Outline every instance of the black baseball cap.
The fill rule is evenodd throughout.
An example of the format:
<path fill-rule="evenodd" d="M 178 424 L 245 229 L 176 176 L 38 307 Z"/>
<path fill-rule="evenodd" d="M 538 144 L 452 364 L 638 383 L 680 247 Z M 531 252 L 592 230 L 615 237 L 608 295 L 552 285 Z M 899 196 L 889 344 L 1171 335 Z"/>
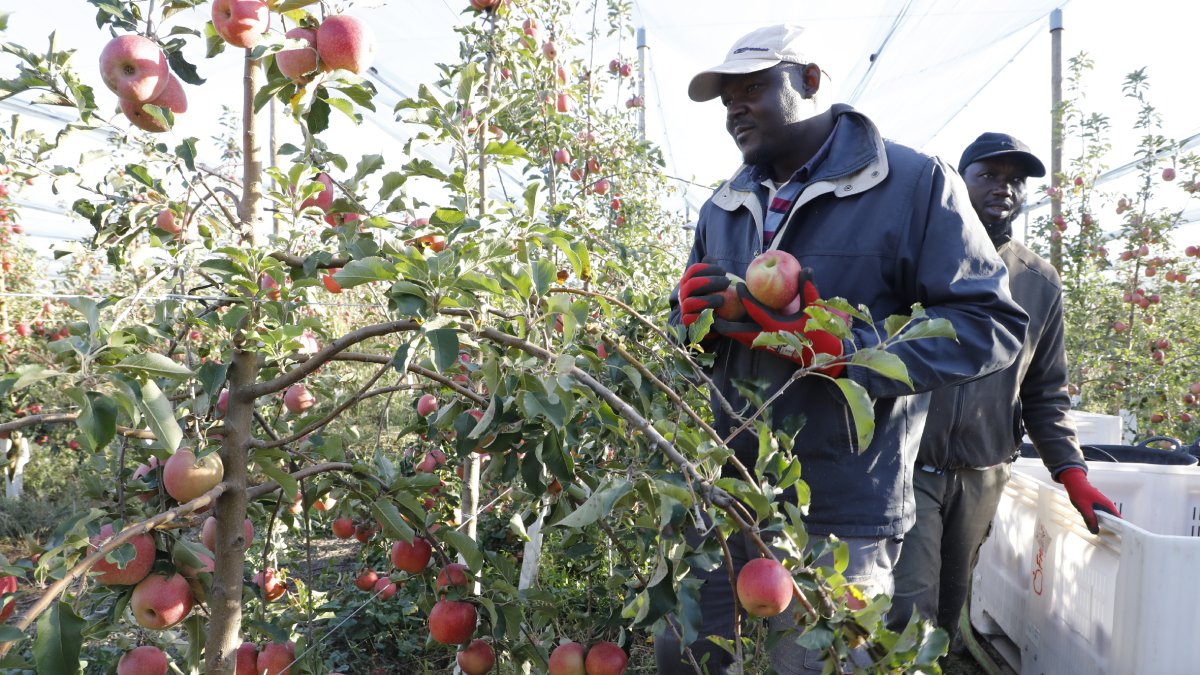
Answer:
<path fill-rule="evenodd" d="M 1027 177 L 1042 177 L 1046 175 L 1046 170 L 1042 162 L 1033 154 L 1028 146 L 1012 135 L 995 132 L 985 132 L 964 150 L 958 166 L 958 172 L 963 173 L 970 164 L 981 160 L 1005 156 L 1022 163 L 1027 172 Z"/>

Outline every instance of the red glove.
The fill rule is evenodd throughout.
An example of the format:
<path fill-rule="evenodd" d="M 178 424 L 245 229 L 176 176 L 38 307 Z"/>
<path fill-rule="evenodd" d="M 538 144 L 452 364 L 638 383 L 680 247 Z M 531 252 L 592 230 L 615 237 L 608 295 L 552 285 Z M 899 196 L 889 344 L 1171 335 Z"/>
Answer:
<path fill-rule="evenodd" d="M 1089 531 L 1093 534 L 1099 534 L 1098 518 L 1094 511 L 1099 509 L 1119 518 L 1120 514 L 1116 506 L 1102 493 L 1088 481 L 1086 472 L 1082 469 L 1077 467 L 1072 467 L 1062 471 L 1056 478 L 1064 486 L 1071 502 L 1081 514 Z"/>
<path fill-rule="evenodd" d="M 719 333 L 726 335 L 751 348 L 758 335 L 765 332 L 791 332 L 804 336 L 811 344 L 798 353 L 790 347 L 784 346 L 758 347 L 772 352 L 781 357 L 786 358 L 804 367 L 808 367 L 816 354 L 827 354 L 837 357 L 843 356 L 843 345 L 841 339 L 824 330 L 805 330 L 810 317 L 805 313 L 805 307 L 821 304 L 818 292 L 811 280 L 811 269 L 805 267 L 800 274 L 800 298 L 799 309 L 791 314 L 782 315 L 764 305 L 751 295 L 744 283 L 737 285 L 737 291 L 747 314 L 746 319 L 738 323 L 719 319 L 715 320 L 714 327 Z M 821 372 L 833 377 L 838 377 L 844 369 L 844 364 L 840 363 L 823 368 Z"/>
<path fill-rule="evenodd" d="M 730 281 L 725 270 L 719 266 L 705 263 L 696 263 L 687 268 L 679 283 L 679 297 L 682 325 L 691 326 L 705 309 L 716 309 L 724 304 L 722 293 L 729 286 Z"/>

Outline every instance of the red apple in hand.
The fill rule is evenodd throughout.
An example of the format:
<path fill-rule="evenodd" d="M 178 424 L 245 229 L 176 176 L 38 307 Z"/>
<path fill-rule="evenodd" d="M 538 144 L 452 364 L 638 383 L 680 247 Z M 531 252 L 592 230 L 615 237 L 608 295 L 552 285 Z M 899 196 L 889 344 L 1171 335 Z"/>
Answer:
<path fill-rule="evenodd" d="M 745 282 L 751 295 L 764 305 L 776 310 L 780 310 L 787 306 L 799 293 L 799 282 L 802 268 L 798 260 L 789 253 L 778 250 L 770 250 L 763 253 L 752 261 L 746 271 Z"/>
<path fill-rule="evenodd" d="M 146 645 L 135 648 L 124 654 L 118 662 L 116 671 L 117 675 L 165 675 L 168 668 L 168 661 L 165 653 L 157 647 Z"/>
<path fill-rule="evenodd" d="M 181 503 L 187 502 L 202 495 L 220 483 L 223 477 L 224 468 L 220 458 L 216 453 L 211 453 L 198 460 L 191 450 L 179 449 L 164 463 L 162 482 L 167 493 Z"/>
<path fill-rule="evenodd" d="M 153 630 L 162 630 L 174 626 L 187 617 L 194 604 L 194 598 L 186 579 L 176 572 L 169 576 L 161 574 L 152 574 L 136 585 L 130 600 L 130 606 L 138 624 L 145 628 Z"/>
<path fill-rule="evenodd" d="M 725 289 L 719 293 L 724 299 L 723 304 L 714 309 L 714 314 L 720 318 L 729 321 L 739 321 L 745 316 L 746 312 L 745 307 L 737 292 L 735 283 L 731 279 L 731 284 Z"/>
<path fill-rule="evenodd" d="M 436 641 L 443 644 L 460 644 L 470 639 L 476 629 L 477 615 L 475 607 L 467 602 L 442 599 L 437 602 L 429 613 L 429 631 L 432 638 Z"/>
<path fill-rule="evenodd" d="M 744 609 L 751 615 L 762 618 L 775 616 L 785 611 L 791 602 L 793 594 L 793 584 L 790 572 L 779 562 L 768 558 L 757 558 L 747 563 L 738 575 L 736 586 L 738 598 Z"/>
<path fill-rule="evenodd" d="M 158 119 L 152 116 L 143 109 L 143 105 L 152 105 L 164 108 L 175 114 L 181 114 L 187 111 L 187 101 L 186 94 L 179 80 L 172 74 L 168 74 L 166 87 L 155 97 L 149 101 L 143 103 L 131 99 L 119 98 L 119 106 L 132 125 L 149 132 L 157 133 L 166 132 L 170 128 Z M 177 234 L 180 230 L 176 229 L 170 231 Z M 167 229 L 160 225 L 160 229 Z"/>
<path fill-rule="evenodd" d="M 276 64 L 282 74 L 297 83 L 307 81 L 305 75 L 317 70 L 317 51 L 316 42 L 317 32 L 311 29 L 300 27 L 289 29 L 285 34 L 286 38 L 305 41 L 308 47 L 280 51 L 275 57 Z"/>
<path fill-rule="evenodd" d="M 621 675 L 625 671 L 628 660 L 626 653 L 616 644 L 609 642 L 599 642 L 591 646 L 588 650 L 585 662 L 585 668 L 587 675 Z"/>
<path fill-rule="evenodd" d="M 573 642 L 566 642 L 555 648 L 549 657 L 548 666 L 549 675 L 586 675 L 583 645 Z"/>
<path fill-rule="evenodd" d="M 337 69 L 344 69 L 360 75 L 369 68 L 375 56 L 375 37 L 369 26 L 359 19 L 346 15 L 336 15 L 327 18 L 321 23 L 317 31 L 316 40 L 322 70 L 329 71 Z"/>
<path fill-rule="evenodd" d="M 490 644 L 482 639 L 476 639 L 471 641 L 469 645 L 457 654 L 456 662 L 465 675 L 484 675 L 492 670 L 495 664 L 495 654 Z"/>
<path fill-rule="evenodd" d="M 101 53 L 99 61 L 102 80 L 119 98 L 137 102 L 147 102 L 161 94 L 168 84 L 169 73 L 166 58 L 160 47 L 150 39 L 137 35 L 123 35 L 110 40 Z"/>
<path fill-rule="evenodd" d="M 291 386 L 285 391 L 284 400 L 285 406 L 290 413 L 297 414 L 303 412 L 313 407 L 316 403 L 316 399 L 303 384 L 296 384 Z"/>
<path fill-rule="evenodd" d="M 116 563 L 102 559 L 93 566 L 92 571 L 99 573 L 95 580 L 102 585 L 133 585 L 144 579 L 149 573 L 153 565 L 155 557 L 155 546 L 151 534 L 140 534 L 132 537 L 127 543 L 134 547 L 134 558 L 125 564 L 123 569 Z M 98 534 L 90 538 L 89 553 L 93 552 L 114 536 L 112 523 L 102 526 Z"/>
<path fill-rule="evenodd" d="M 400 541 L 394 542 L 390 555 L 391 561 L 396 568 L 405 571 L 416 574 L 425 570 L 432 556 L 432 547 L 429 542 L 420 537 L 415 537 L 411 543 Z"/>
<path fill-rule="evenodd" d="M 267 4 L 261 0 L 214 0 L 212 7 L 212 19 L 215 31 L 230 45 L 243 48 L 253 48 L 260 42 L 269 25 L 269 12 Z"/>

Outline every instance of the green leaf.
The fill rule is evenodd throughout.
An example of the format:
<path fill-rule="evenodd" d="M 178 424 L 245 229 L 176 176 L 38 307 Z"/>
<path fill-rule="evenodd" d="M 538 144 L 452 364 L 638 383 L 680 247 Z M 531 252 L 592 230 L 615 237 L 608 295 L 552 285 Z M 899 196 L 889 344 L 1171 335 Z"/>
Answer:
<path fill-rule="evenodd" d="M 912 388 L 913 386 L 906 367 L 902 360 L 896 355 L 881 349 L 867 349 L 853 354 L 850 360 L 851 365 L 864 367 L 879 373 L 893 380 L 901 381 Z"/>
<path fill-rule="evenodd" d="M 90 449 L 96 451 L 107 445 L 116 435 L 117 407 L 113 400 L 98 392 L 84 392 L 74 389 L 65 392 L 79 407 L 79 414 L 76 423 Z"/>
<path fill-rule="evenodd" d="M 396 372 L 402 374 L 406 372 L 409 359 L 410 344 L 406 342 L 401 344 L 394 353 L 392 358 L 391 365 Z"/>
<path fill-rule="evenodd" d="M 943 318 L 937 318 L 916 322 L 907 330 L 903 332 L 901 337 L 906 340 L 913 339 L 939 337 L 956 339 L 957 335 L 950 321 Z"/>
<path fill-rule="evenodd" d="M 391 262 L 379 257 L 368 257 L 361 259 L 353 260 L 348 263 L 339 271 L 333 275 L 335 280 L 344 288 L 351 288 L 363 284 L 382 280 L 393 281 L 397 278 L 394 266 Z"/>
<path fill-rule="evenodd" d="M 148 380 L 141 385 L 141 395 L 138 402 L 141 409 L 145 414 L 148 423 L 156 438 L 164 447 L 173 452 L 178 448 L 182 440 L 183 435 L 171 404 L 167 397 L 153 380 Z"/>
<path fill-rule="evenodd" d="M 799 645 L 811 651 L 823 651 L 831 646 L 834 639 L 834 632 L 824 624 L 820 624 L 812 627 L 796 638 L 795 642 Z"/>
<path fill-rule="evenodd" d="M 153 189 L 157 188 L 155 182 L 148 169 L 144 166 L 133 164 L 125 164 L 125 173 L 144 185 Z"/>
<path fill-rule="evenodd" d="M 553 262 L 547 259 L 539 259 L 533 263 L 533 279 L 537 293 L 540 295 L 545 295 L 551 286 L 555 284 L 557 280 L 557 270 Z"/>
<path fill-rule="evenodd" d="M 253 460 L 263 473 L 280 485 L 285 501 L 289 502 L 294 499 L 299 488 L 298 481 L 278 465 L 269 457 L 256 457 Z"/>
<path fill-rule="evenodd" d="M 861 385 L 847 378 L 838 378 L 834 380 L 847 400 L 856 432 L 858 453 L 864 452 L 873 438 L 875 424 L 873 403 L 866 391 Z"/>
<path fill-rule="evenodd" d="M 164 377 L 179 380 L 183 380 L 193 377 L 194 373 L 188 368 L 161 354 L 150 352 L 128 356 L 113 367 L 131 371 L 150 377 Z"/>
<path fill-rule="evenodd" d="M 68 603 L 59 601 L 39 618 L 37 636 L 33 649 L 34 659 L 39 673 L 52 673 L 66 675 L 78 673 L 80 669 L 79 658 L 85 621 L 76 614 Z"/>
<path fill-rule="evenodd" d="M 482 569 L 483 557 L 476 542 L 464 533 L 452 528 L 444 528 L 438 531 L 438 536 L 444 541 L 449 544 L 463 556 L 469 568 L 476 570 Z"/>
<path fill-rule="evenodd" d="M 379 197 L 380 201 L 386 200 L 398 189 L 405 183 L 407 179 L 406 175 L 399 172 L 394 171 L 388 173 L 383 176 L 381 186 L 379 190 Z"/>
<path fill-rule="evenodd" d="M 182 143 L 175 148 L 175 154 L 183 160 L 189 171 L 195 171 L 195 162 L 197 150 L 197 138 L 190 137 L 185 139 Z"/>
<path fill-rule="evenodd" d="M 614 504 L 621 498 L 630 493 L 633 487 L 629 480 L 624 478 L 620 478 L 599 488 L 588 498 L 586 502 L 554 525 L 563 527 L 578 528 L 587 527 L 606 514 L 611 512 Z"/>
<path fill-rule="evenodd" d="M 411 542 L 415 534 L 412 528 L 403 518 L 394 503 L 390 499 L 382 498 L 372 503 L 371 511 L 382 527 L 385 535 L 391 538 Z"/>
<path fill-rule="evenodd" d="M 15 392 L 42 380 L 49 379 L 63 375 L 64 373 L 35 364 L 20 365 L 14 370 L 18 375 L 16 382 L 12 386 L 11 391 Z"/>
<path fill-rule="evenodd" d="M 714 322 L 714 312 L 710 309 L 705 309 L 701 313 L 699 318 L 688 327 L 687 332 L 689 345 L 695 345 L 700 343 L 708 334 Z"/>
<path fill-rule="evenodd" d="M 350 182 L 357 182 L 374 172 L 380 170 L 384 165 L 384 159 L 382 155 L 376 154 L 362 156 L 357 166 L 356 171 Z"/>
<path fill-rule="evenodd" d="M 438 370 L 444 372 L 456 364 L 459 354 L 459 346 L 458 331 L 448 328 L 441 328 L 426 332 L 426 336 L 434 352 L 434 361 Z"/>
<path fill-rule="evenodd" d="M 4 625 L 0 625 L 0 644 L 7 642 L 13 642 L 24 638 L 25 634 L 14 626 Z M 4 663 L 0 662 L 0 668 L 4 667 Z"/>
<path fill-rule="evenodd" d="M 192 85 L 201 85 L 205 83 L 206 79 L 200 77 L 196 67 L 185 59 L 181 49 L 167 51 L 167 57 L 168 63 L 172 71 L 178 76 L 180 80 Z"/>

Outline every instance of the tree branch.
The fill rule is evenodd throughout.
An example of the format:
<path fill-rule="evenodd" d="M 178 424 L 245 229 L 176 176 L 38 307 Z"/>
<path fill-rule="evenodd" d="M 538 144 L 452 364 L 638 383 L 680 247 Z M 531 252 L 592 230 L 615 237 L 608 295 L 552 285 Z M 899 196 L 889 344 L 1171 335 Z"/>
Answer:
<path fill-rule="evenodd" d="M 246 390 L 249 401 L 265 395 L 279 391 L 301 380 L 338 354 L 353 345 L 371 338 L 398 332 L 416 330 L 420 328 L 420 324 L 413 320 L 401 320 L 367 326 L 350 332 L 334 341 L 291 370 L 270 380 L 259 382 L 250 386 Z"/>

